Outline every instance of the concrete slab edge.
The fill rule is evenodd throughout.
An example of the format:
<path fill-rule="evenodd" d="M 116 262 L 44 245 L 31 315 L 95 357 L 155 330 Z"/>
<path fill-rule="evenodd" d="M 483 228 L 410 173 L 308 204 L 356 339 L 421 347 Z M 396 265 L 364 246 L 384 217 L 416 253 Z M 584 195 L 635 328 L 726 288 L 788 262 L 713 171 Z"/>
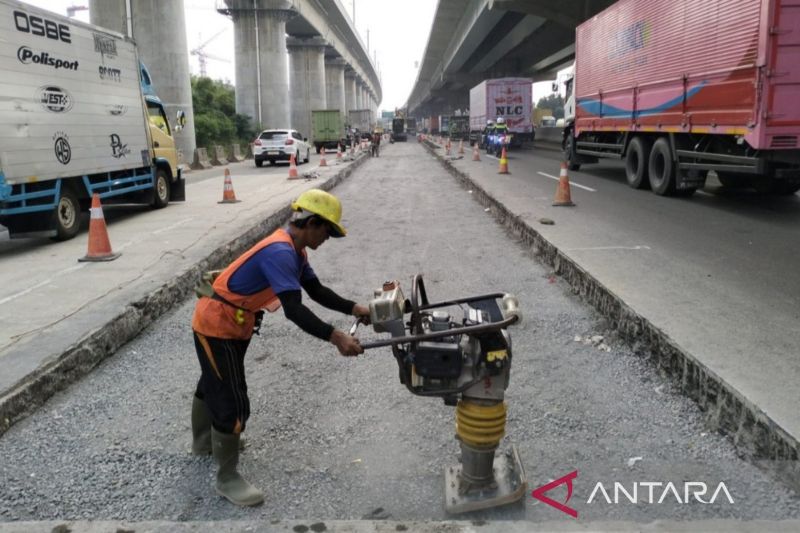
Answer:
<path fill-rule="evenodd" d="M 0 393 L 0 437 L 4 434 L 11 426 L 37 410 L 52 396 L 88 374 L 93 369 L 169 310 L 178 302 L 190 296 L 202 272 L 223 267 L 270 232 L 286 223 L 291 213 L 288 205 L 266 217 L 264 221 L 245 231 L 241 235 L 213 251 L 201 261 L 179 273 L 173 278 L 143 297 L 127 305 L 122 311 L 100 327 L 89 332 L 63 353 L 39 367 L 12 387 Z M 319 189 L 330 190 L 352 174 L 368 157 L 364 154 L 319 185 Z"/>
<path fill-rule="evenodd" d="M 56 521 L 0 523 L 0 533 L 234 533 L 238 532 L 261 533 L 320 533 L 394 533 L 401 532 L 424 533 L 517 533 L 540 532 L 627 532 L 660 533 L 664 532 L 687 533 L 699 531 L 710 533 L 731 533 L 735 532 L 756 533 L 767 531 L 778 533 L 798 531 L 800 521 L 766 521 L 708 520 L 680 522 L 674 521 L 657 521 L 642 523 L 613 521 L 599 522 L 584 522 L 573 520 L 541 522 L 507 521 L 420 521 L 316 520 L 274 520 L 266 521 L 246 520 L 238 521 L 225 521 L 196 522 L 147 521 L 137 522 L 109 521 Z"/>
<path fill-rule="evenodd" d="M 496 220 L 531 249 L 539 261 L 550 267 L 571 286 L 573 292 L 591 305 L 605 317 L 616 332 L 637 351 L 651 352 L 658 370 L 673 379 L 674 383 L 706 413 L 707 423 L 714 429 L 730 437 L 740 455 L 762 468 L 770 471 L 796 491 L 800 490 L 800 463 L 798 459 L 800 444 L 797 437 L 788 433 L 758 407 L 645 318 L 640 315 L 620 298 L 518 216 L 511 212 L 499 201 L 443 156 L 435 152 L 435 145 L 425 141 L 424 146 L 464 187 L 470 189 L 475 200 L 489 209 Z"/>

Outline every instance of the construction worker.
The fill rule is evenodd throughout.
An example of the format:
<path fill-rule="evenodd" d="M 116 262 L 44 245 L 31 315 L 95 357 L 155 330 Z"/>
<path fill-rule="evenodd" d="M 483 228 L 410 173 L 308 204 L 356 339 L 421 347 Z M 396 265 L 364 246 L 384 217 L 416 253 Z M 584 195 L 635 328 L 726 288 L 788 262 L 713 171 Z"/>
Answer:
<path fill-rule="evenodd" d="M 381 139 L 381 135 L 377 130 L 373 134 L 371 144 L 371 156 L 375 157 L 379 157 L 379 151 Z"/>
<path fill-rule="evenodd" d="M 293 213 L 288 226 L 277 230 L 244 253 L 217 276 L 212 285 L 214 295 L 198 299 L 192 321 L 196 352 L 202 371 L 193 400 L 191 418 L 193 439 L 192 452 L 197 455 L 212 454 L 217 464 L 216 491 L 235 504 L 245 506 L 257 505 L 263 502 L 265 495 L 237 473 L 241 434 L 245 429 L 250 412 L 244 369 L 244 356 L 253 333 L 258 331 L 263 310 L 273 312 L 282 306 L 285 315 L 305 332 L 335 345 L 342 356 L 354 356 L 363 352 L 358 339 L 321 320 L 301 302 L 301 289 L 324 307 L 361 318 L 365 323 L 369 323 L 369 308 L 343 298 L 322 284 L 309 264 L 306 249 L 315 250 L 330 237 L 345 237 L 346 231 L 341 224 L 341 203 L 334 195 L 318 189 L 311 189 L 301 194 L 291 205 Z"/>

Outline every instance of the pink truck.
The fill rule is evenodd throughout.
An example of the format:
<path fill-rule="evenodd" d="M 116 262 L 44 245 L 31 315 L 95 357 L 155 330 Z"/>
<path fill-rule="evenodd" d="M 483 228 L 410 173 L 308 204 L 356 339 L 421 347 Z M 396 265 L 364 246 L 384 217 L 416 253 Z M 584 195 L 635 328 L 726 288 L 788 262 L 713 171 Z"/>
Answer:
<path fill-rule="evenodd" d="M 635 188 L 651 188 L 657 195 L 689 195 L 704 185 L 708 171 L 714 171 L 724 187 L 751 186 L 762 192 L 793 195 L 800 187 L 800 0 L 621 0 L 577 27 L 574 75 L 567 79 L 567 98 L 563 146 L 566 159 L 573 170 L 602 158 L 624 159 L 628 185 Z"/>
<path fill-rule="evenodd" d="M 527 78 L 500 78 L 485 80 L 470 90 L 470 135 L 472 139 L 479 138 L 481 133 L 486 127 L 488 121 L 495 122 L 498 117 L 502 117 L 511 133 L 511 140 L 512 146 L 520 144 L 525 141 L 533 141 L 534 131 L 531 121 L 532 97 L 532 80 Z"/>

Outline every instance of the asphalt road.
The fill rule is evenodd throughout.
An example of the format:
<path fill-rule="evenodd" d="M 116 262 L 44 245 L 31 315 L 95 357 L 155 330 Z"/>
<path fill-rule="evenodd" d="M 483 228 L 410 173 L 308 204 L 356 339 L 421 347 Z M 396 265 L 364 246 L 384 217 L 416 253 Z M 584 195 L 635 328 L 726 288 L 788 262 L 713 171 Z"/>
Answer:
<path fill-rule="evenodd" d="M 304 334 L 279 313 L 266 318 L 261 336 L 252 341 L 247 362 L 252 411 L 242 463 L 248 477 L 267 492 L 267 501 L 260 508 L 241 510 L 214 495 L 212 460 L 189 456 L 189 404 L 198 372 L 189 325 L 193 301 L 185 301 L 81 382 L 49 401 L 39 412 L 11 428 L 0 441 L 0 520 L 75 519 L 177 520 L 302 518 L 347 519 L 354 518 L 443 519 L 443 469 L 457 461 L 453 409 L 436 400 L 413 397 L 398 383 L 396 365 L 387 350 L 376 350 L 358 358 L 340 358 L 332 347 Z M 368 162 L 335 191 L 343 201 L 348 238 L 327 242 L 309 257 L 320 278 L 342 294 L 364 302 L 385 279 L 400 279 L 408 293 L 411 275 L 422 272 L 432 301 L 505 290 L 518 295 L 526 318 L 513 330 L 514 364 L 507 396 L 510 415 L 504 445 L 517 444 L 533 488 L 578 469 L 571 505 L 587 520 L 787 519 L 800 517 L 799 497 L 748 462 L 738 458 L 729 440 L 705 429 L 700 411 L 659 376 L 645 354 L 636 354 L 609 334 L 603 319 L 588 308 L 517 243 L 419 146 L 399 143 L 385 148 L 381 157 Z M 723 482 L 735 503 L 719 497 L 714 504 L 678 503 L 671 492 L 661 503 L 647 503 L 647 489 L 640 489 L 637 503 L 608 504 L 603 498 L 586 503 L 598 481 L 612 490 L 618 481 L 629 491 L 636 482 L 674 483 L 682 501 L 685 482 L 703 482 L 713 489 Z M 470 519 L 546 521 L 571 518 L 527 496 L 522 503 L 470 515 Z M 347 328 L 350 319 L 313 306 L 325 318 Z M 602 347 L 583 342 L 594 335 L 604 335 Z M 552 498 L 564 502 L 566 492 L 551 491 Z"/>

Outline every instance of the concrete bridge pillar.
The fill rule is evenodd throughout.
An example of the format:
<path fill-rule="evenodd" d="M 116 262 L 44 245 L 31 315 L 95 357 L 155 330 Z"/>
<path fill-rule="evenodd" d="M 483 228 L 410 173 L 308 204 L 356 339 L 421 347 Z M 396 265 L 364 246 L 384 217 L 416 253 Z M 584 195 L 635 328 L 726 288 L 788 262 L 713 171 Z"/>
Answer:
<path fill-rule="evenodd" d="M 345 82 L 345 75 L 346 61 L 340 58 L 326 58 L 325 65 L 326 97 L 327 109 L 338 109 L 344 116 L 346 113 Z"/>
<path fill-rule="evenodd" d="M 358 109 L 363 109 L 366 107 L 366 103 L 364 100 L 364 82 L 358 79 L 356 82 L 357 91 L 356 89 L 356 104 L 358 107 Z"/>
<path fill-rule="evenodd" d="M 305 137 L 311 138 L 311 111 L 316 110 L 326 109 L 326 83 L 324 53 L 327 44 L 322 38 L 318 37 L 303 39 L 289 37 L 286 42 L 289 53 L 290 63 L 290 84 L 292 92 L 291 111 L 291 123 L 293 128 L 297 130 Z"/>
<path fill-rule="evenodd" d="M 179 132 L 175 133 L 176 144 L 182 156 L 182 162 L 191 163 L 195 147 L 195 132 L 186 35 L 183 0 L 168 2 L 134 1 L 132 3 L 132 36 L 136 40 L 140 58 L 150 72 L 156 92 L 161 99 L 173 128 L 176 123 L 177 110 L 183 110 L 186 116 L 186 126 Z M 92 23 L 127 35 L 126 0 L 90 0 L 90 19 Z M 138 72 L 122 72 L 123 76 L 138 76 Z"/>
<path fill-rule="evenodd" d="M 263 128 L 285 128 L 290 126 L 289 81 L 287 72 L 286 33 L 286 23 L 295 13 L 289 9 L 292 4 L 285 0 L 224 0 L 234 23 L 236 83 L 236 112 L 250 116 L 256 126 Z"/>
<path fill-rule="evenodd" d="M 345 84 L 344 88 L 345 92 L 345 101 L 346 113 L 353 109 L 357 109 L 356 104 L 356 75 L 354 71 L 346 68 L 344 74 Z"/>

